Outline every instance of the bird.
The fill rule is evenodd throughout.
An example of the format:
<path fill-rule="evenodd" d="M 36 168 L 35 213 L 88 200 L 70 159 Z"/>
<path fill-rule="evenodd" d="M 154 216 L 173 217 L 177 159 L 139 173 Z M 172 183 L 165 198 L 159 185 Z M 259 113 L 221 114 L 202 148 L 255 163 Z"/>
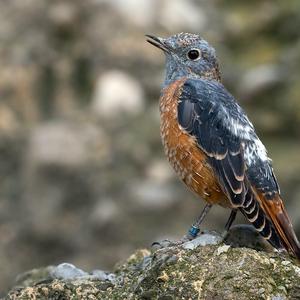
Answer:
<path fill-rule="evenodd" d="M 278 182 L 275 176 L 271 160 L 268 156 L 266 149 L 256 133 L 253 125 L 242 108 L 231 93 L 226 89 L 221 80 L 220 68 L 215 49 L 204 39 L 199 34 L 185 33 L 178 33 L 167 38 L 157 37 L 153 35 L 146 35 L 148 42 L 163 51 L 166 61 L 165 77 L 159 102 L 160 118 L 160 132 L 165 153 L 175 172 L 190 189 L 206 202 L 205 207 L 189 231 L 189 236 L 194 239 L 199 232 L 201 223 L 214 204 L 232 210 L 224 229 L 229 230 L 236 216 L 237 212 L 241 212 L 261 236 L 280 252 L 287 252 L 300 260 L 300 245 L 282 199 Z"/>

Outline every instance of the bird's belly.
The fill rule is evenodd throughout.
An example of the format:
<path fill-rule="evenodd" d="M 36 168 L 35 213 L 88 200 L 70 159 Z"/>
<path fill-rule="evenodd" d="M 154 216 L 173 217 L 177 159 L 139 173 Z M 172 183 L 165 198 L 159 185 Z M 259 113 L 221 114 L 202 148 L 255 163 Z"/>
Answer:
<path fill-rule="evenodd" d="M 226 207 L 230 207 L 230 203 L 229 201 L 222 191 L 211 167 L 208 162 L 206 154 L 197 146 L 196 139 L 184 131 L 179 125 L 177 119 L 177 100 L 178 98 L 176 94 L 180 89 L 180 85 L 175 82 L 168 87 L 163 94 L 160 100 L 161 124 L 160 130 L 165 153 L 170 163 L 178 175 L 185 183 L 189 188 L 206 201 L 212 204 L 219 204 Z"/>

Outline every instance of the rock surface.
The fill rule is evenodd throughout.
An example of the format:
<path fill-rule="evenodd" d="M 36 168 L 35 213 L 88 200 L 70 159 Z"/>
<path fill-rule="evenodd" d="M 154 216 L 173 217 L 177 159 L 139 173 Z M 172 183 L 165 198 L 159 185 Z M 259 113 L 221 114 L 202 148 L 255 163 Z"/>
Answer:
<path fill-rule="evenodd" d="M 88 273 L 81 270 L 72 265 L 64 263 L 56 267 L 53 266 L 30 271 L 19 277 L 16 285 L 6 296 L 5 300 L 28 299 L 157 299 L 163 300 L 182 299 L 222 299 L 226 300 L 261 299 L 279 300 L 290 299 L 300 299 L 300 268 L 298 263 L 290 257 L 272 252 L 265 252 L 247 248 L 234 248 L 229 245 L 214 242 L 221 237 L 212 233 L 207 233 L 192 241 L 197 246 L 193 249 L 187 249 L 186 243 L 180 244 L 167 243 L 151 251 L 146 249 L 136 251 L 126 261 L 115 268 L 114 273 L 110 273 L 98 270 Z"/>

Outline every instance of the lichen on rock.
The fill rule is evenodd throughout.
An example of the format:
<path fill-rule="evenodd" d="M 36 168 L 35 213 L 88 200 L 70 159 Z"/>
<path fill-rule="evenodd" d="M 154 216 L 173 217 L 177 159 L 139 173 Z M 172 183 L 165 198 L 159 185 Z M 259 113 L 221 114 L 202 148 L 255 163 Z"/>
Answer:
<path fill-rule="evenodd" d="M 197 247 L 191 249 L 184 247 L 182 243 L 162 243 L 162 247 L 156 247 L 150 251 L 146 249 L 138 250 L 124 262 L 116 266 L 113 274 L 99 270 L 88 273 L 68 264 L 31 271 L 20 277 L 16 286 L 10 291 L 5 299 L 9 300 L 18 299 L 130 299 L 158 299 L 162 300 L 181 299 L 269 299 L 273 300 L 286 299 L 300 299 L 300 268 L 297 262 L 291 257 L 275 252 L 265 252 L 243 247 L 233 247 L 219 242 L 203 245 L 196 241 Z M 199 239 L 204 239 L 200 235 Z"/>

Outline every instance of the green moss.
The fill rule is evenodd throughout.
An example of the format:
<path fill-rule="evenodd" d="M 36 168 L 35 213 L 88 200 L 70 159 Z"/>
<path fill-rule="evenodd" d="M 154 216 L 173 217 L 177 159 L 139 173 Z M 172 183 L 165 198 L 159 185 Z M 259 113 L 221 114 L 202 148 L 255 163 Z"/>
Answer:
<path fill-rule="evenodd" d="M 185 250 L 179 246 L 160 249 L 151 254 L 148 250 L 139 250 L 129 257 L 127 261 L 116 268 L 117 279 L 115 283 L 88 279 L 65 282 L 57 279 L 47 282 L 34 283 L 27 287 L 13 289 L 6 299 L 44 299 L 39 297 L 51 297 L 55 299 L 162 299 L 218 299 L 265 299 L 280 295 L 288 297 L 300 295 L 300 273 L 295 261 L 290 258 L 273 253 L 267 253 L 245 248 L 230 248 L 225 252 L 217 255 L 220 245 L 200 247 L 194 250 Z"/>

